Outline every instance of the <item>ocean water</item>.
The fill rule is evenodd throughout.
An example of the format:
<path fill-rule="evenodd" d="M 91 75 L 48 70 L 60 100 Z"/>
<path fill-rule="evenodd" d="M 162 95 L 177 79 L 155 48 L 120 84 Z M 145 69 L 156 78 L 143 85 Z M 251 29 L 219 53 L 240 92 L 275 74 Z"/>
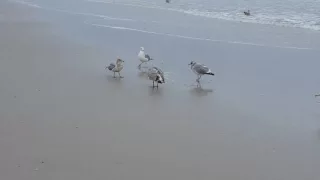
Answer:
<path fill-rule="evenodd" d="M 203 17 L 221 19 L 231 21 L 246 22 L 253 23 L 268 24 L 280 26 L 304 28 L 315 30 L 320 30 L 320 0 L 260 0 L 256 1 L 252 0 L 240 0 L 236 1 L 232 0 L 220 0 L 216 1 L 210 0 L 172 0 L 170 4 L 164 3 L 164 0 L 115 0 L 111 1 L 105 0 L 88 0 L 86 1 L 96 2 L 115 3 L 136 6 L 142 6 L 152 8 L 166 9 Z M 248 17 L 243 15 L 243 10 L 251 9 L 252 16 Z"/>
<path fill-rule="evenodd" d="M 201 17 L 217 19 L 229 21 L 264 24 L 287 27 L 301 28 L 320 31 L 320 0 L 256 0 L 258 1 L 250 0 L 240 0 L 236 1 L 230 0 L 171 0 L 171 4 L 167 4 L 164 0 L 88 0 L 82 0 L 78 3 L 89 2 L 87 3 L 116 4 L 124 6 L 129 6 L 147 8 L 164 10 L 178 12 Z M 9 0 L 34 7 L 38 7 L 42 5 L 55 4 L 63 4 L 67 2 L 65 1 L 32 0 Z M 252 15 L 248 17 L 243 15 L 243 11 L 250 9 Z M 76 0 L 69 1 L 70 2 L 76 3 Z"/>

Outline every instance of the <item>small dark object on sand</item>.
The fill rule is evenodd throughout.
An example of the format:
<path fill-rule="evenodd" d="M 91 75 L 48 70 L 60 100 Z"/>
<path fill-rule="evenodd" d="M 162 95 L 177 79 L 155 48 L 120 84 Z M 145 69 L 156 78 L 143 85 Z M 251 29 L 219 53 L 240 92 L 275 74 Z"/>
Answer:
<path fill-rule="evenodd" d="M 320 96 L 320 94 L 316 94 L 315 97 L 316 97 Z"/>
<path fill-rule="evenodd" d="M 250 10 L 246 11 L 244 11 L 244 13 L 246 16 L 250 16 L 251 14 L 250 15 Z"/>
<path fill-rule="evenodd" d="M 44 162 L 45 161 L 40 162 L 43 164 Z"/>
<path fill-rule="evenodd" d="M 166 3 L 170 3 L 170 0 L 166 0 Z"/>

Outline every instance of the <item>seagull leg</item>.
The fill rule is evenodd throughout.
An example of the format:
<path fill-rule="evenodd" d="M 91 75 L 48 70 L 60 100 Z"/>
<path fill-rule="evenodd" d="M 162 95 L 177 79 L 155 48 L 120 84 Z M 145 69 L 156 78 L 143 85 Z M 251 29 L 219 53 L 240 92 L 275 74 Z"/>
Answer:
<path fill-rule="evenodd" d="M 198 84 L 200 80 L 200 76 L 198 74 L 198 79 L 197 77 L 196 81 Z"/>
<path fill-rule="evenodd" d="M 122 78 L 124 77 L 120 75 L 120 72 L 118 72 L 120 78 Z"/>
<path fill-rule="evenodd" d="M 155 87 L 154 84 L 154 80 L 153 83 L 153 89 Z"/>
<path fill-rule="evenodd" d="M 201 88 L 201 83 L 199 81 L 197 84 L 198 89 L 199 88 Z"/>
<path fill-rule="evenodd" d="M 142 62 L 138 65 L 138 69 L 141 70 L 141 66 L 143 62 Z"/>
<path fill-rule="evenodd" d="M 159 84 L 157 81 L 157 87 L 158 89 L 158 84 Z"/>
<path fill-rule="evenodd" d="M 114 74 L 113 78 L 115 78 L 115 71 Z"/>

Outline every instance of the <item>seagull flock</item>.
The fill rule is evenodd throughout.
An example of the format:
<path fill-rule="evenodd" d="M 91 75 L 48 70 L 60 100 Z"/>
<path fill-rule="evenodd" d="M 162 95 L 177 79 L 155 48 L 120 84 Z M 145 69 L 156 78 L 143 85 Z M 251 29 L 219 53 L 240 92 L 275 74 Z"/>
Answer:
<path fill-rule="evenodd" d="M 157 86 L 158 89 L 158 84 L 162 84 L 165 83 L 165 79 L 163 71 L 159 68 L 155 66 L 153 66 L 147 70 L 148 79 L 153 81 L 153 88 Z M 197 76 L 196 82 L 200 85 L 200 78 L 204 75 L 209 75 L 214 76 L 214 74 L 208 67 L 203 64 L 198 63 L 193 61 L 192 60 L 189 64 L 189 65 L 191 69 Z M 120 73 L 122 70 L 124 66 L 123 65 L 124 61 L 118 57 L 116 61 L 116 63 L 112 63 L 109 65 L 105 67 L 105 69 L 113 72 L 114 73 L 113 77 L 116 78 L 115 74 L 118 73 L 119 77 L 119 78 L 123 78 Z M 154 59 L 149 56 L 149 55 L 145 53 L 144 48 L 145 47 L 141 47 L 139 52 L 138 54 L 138 58 L 140 62 L 139 66 L 138 64 L 138 69 L 141 70 L 141 65 L 150 61 Z M 156 82 L 156 86 L 155 85 Z"/>
<path fill-rule="evenodd" d="M 211 70 L 210 68 L 203 64 L 198 63 L 194 61 L 192 61 L 187 65 L 189 65 L 191 69 L 197 76 L 196 82 L 199 83 L 196 85 L 200 86 L 200 80 L 203 75 L 207 75 L 214 76 L 214 74 Z M 158 84 L 162 84 L 165 83 L 165 79 L 163 71 L 160 68 L 153 66 L 147 70 L 148 79 L 153 81 L 153 88 L 157 87 L 158 89 Z M 123 65 L 124 61 L 118 57 L 115 64 L 113 63 L 112 63 L 104 68 L 114 73 L 113 77 L 116 78 L 115 74 L 118 73 L 119 77 L 119 78 L 123 78 L 120 73 L 124 66 Z M 149 56 L 149 55 L 145 53 L 144 48 L 145 47 L 141 47 L 139 52 L 138 55 L 138 59 L 142 62 L 138 65 L 138 69 L 141 70 L 141 65 L 150 61 L 154 59 Z M 315 97 L 320 97 L 320 94 L 316 94 Z M 156 82 L 156 87 L 155 85 Z"/>

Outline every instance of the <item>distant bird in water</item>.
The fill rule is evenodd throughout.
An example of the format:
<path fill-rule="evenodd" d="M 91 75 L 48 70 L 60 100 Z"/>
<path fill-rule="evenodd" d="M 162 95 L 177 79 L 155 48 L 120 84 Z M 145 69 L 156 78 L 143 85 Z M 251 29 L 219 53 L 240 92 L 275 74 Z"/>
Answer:
<path fill-rule="evenodd" d="M 146 63 L 151 60 L 153 60 L 149 55 L 145 53 L 144 48 L 145 47 L 141 47 L 140 51 L 138 55 L 138 57 L 141 62 L 138 66 L 139 69 L 141 69 L 141 65 L 144 63 Z"/>
<path fill-rule="evenodd" d="M 153 81 L 153 88 L 156 87 L 158 88 L 158 84 L 160 83 L 161 84 L 165 83 L 164 73 L 163 72 L 160 68 L 154 67 L 153 67 L 149 69 L 148 72 L 148 78 Z M 155 87 L 155 81 L 157 84 Z"/>
<path fill-rule="evenodd" d="M 250 10 L 246 11 L 244 11 L 244 13 L 246 16 L 250 16 L 251 14 L 250 15 Z"/>
<path fill-rule="evenodd" d="M 204 75 L 210 75 L 214 76 L 214 72 L 213 74 L 210 69 L 206 66 L 202 64 L 197 63 L 193 61 L 191 61 L 189 65 L 191 66 L 191 70 L 199 77 L 196 80 L 197 83 L 200 83 L 200 78 Z"/>
<path fill-rule="evenodd" d="M 120 72 L 123 68 L 123 64 L 121 64 L 125 62 L 121 59 L 119 58 L 117 58 L 116 63 L 117 64 L 111 63 L 108 67 L 107 65 L 105 69 L 107 69 L 113 72 L 114 74 L 113 78 L 114 77 L 115 79 L 115 75 L 116 71 L 118 73 L 120 78 L 124 78 L 120 75 Z"/>

